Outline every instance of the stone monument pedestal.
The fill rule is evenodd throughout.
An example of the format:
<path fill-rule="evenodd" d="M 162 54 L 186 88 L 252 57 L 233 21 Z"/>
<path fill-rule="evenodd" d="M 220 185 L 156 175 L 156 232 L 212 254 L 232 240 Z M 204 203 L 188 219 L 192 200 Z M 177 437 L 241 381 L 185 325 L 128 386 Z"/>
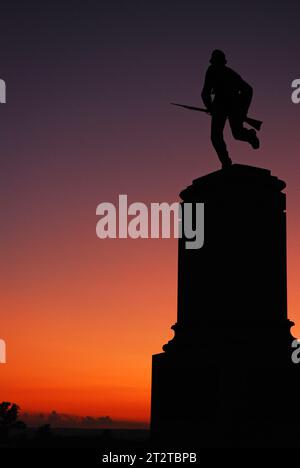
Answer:
<path fill-rule="evenodd" d="M 174 337 L 163 347 L 164 353 L 153 355 L 152 384 L 151 433 L 154 440 L 192 442 L 204 447 L 278 445 L 278 437 L 282 437 L 297 417 L 293 403 L 300 372 L 291 359 L 293 338 L 290 329 L 293 324 L 287 316 L 286 241 L 285 183 L 272 175 L 269 170 L 243 165 L 234 165 L 227 169 L 214 172 L 196 180 L 180 194 L 183 202 L 204 203 L 204 246 L 198 250 L 185 250 L 185 238 L 179 239 L 178 268 L 178 306 L 177 323 L 173 325 Z"/>

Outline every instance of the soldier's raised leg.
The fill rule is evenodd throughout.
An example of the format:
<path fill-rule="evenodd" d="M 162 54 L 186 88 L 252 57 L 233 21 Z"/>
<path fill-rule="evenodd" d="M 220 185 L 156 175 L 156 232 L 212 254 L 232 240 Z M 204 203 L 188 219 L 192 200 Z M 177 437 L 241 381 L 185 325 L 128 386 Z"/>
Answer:
<path fill-rule="evenodd" d="M 243 122 L 244 121 L 243 117 L 240 113 L 236 113 L 228 116 L 233 137 L 237 140 L 244 141 L 250 143 L 253 149 L 258 149 L 260 144 L 260 143 L 255 130 L 253 129 L 248 129 L 244 127 Z"/>

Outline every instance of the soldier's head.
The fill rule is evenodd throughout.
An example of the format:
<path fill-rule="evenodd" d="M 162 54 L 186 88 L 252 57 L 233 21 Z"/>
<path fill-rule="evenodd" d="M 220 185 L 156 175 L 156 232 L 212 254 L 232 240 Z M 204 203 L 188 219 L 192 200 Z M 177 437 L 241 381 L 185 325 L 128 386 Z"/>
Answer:
<path fill-rule="evenodd" d="M 224 66 L 227 62 L 224 52 L 218 49 L 215 49 L 212 53 L 210 60 L 211 65 Z"/>

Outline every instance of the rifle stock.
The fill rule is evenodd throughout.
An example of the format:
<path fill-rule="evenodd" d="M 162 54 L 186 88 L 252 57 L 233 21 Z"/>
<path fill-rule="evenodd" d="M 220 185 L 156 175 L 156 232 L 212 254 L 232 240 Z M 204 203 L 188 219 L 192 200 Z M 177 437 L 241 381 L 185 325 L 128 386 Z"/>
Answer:
<path fill-rule="evenodd" d="M 247 124 L 259 131 L 260 130 L 262 125 L 262 121 L 257 120 L 246 116 L 246 118 L 244 120 Z"/>

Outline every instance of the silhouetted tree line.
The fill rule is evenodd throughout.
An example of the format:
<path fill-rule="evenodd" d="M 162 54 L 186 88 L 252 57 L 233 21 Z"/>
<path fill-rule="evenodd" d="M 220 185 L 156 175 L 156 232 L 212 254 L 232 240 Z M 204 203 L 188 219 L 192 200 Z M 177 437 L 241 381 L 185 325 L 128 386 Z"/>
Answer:
<path fill-rule="evenodd" d="M 6 441 L 9 437 L 10 433 L 14 430 L 22 430 L 26 429 L 26 425 L 23 421 L 19 420 L 20 407 L 14 403 L 4 401 L 4 402 L 0 403 L 0 441 Z"/>

